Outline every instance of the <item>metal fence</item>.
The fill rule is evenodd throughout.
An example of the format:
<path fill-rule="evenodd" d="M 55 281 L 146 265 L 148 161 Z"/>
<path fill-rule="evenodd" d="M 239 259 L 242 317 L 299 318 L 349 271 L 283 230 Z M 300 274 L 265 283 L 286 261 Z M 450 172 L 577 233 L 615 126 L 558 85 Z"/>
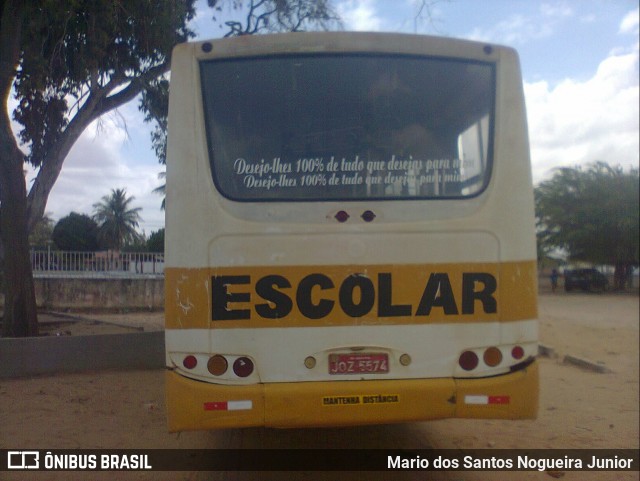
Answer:
<path fill-rule="evenodd" d="M 47 250 L 31 250 L 31 263 L 34 274 L 47 273 L 53 274 L 72 273 L 121 273 L 131 275 L 156 275 L 164 273 L 164 253 L 142 253 L 113 251 L 83 252 Z"/>

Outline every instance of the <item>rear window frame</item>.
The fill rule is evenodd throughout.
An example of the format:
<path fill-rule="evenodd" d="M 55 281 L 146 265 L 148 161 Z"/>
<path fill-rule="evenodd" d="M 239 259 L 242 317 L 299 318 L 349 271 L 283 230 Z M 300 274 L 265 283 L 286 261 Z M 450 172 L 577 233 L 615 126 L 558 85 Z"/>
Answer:
<path fill-rule="evenodd" d="M 495 160 L 494 154 L 497 107 L 497 87 L 498 67 L 497 62 L 493 61 L 444 56 L 381 52 L 340 52 L 304 53 L 296 52 L 294 53 L 277 53 L 266 55 L 257 55 L 210 58 L 198 61 L 200 85 L 199 91 L 204 119 L 204 136 L 207 146 L 206 151 L 213 181 L 216 191 L 227 200 L 240 203 L 256 203 L 254 204 L 283 202 L 290 203 L 342 203 L 347 202 L 352 203 L 398 201 L 410 202 L 421 201 L 433 201 L 452 200 L 463 201 L 475 198 L 483 194 L 492 180 Z M 212 114 L 206 106 L 204 89 L 205 75 L 202 66 L 207 63 L 217 63 L 285 58 L 321 58 L 324 57 L 376 57 L 422 59 L 457 63 L 481 65 L 488 67 L 490 72 L 490 101 L 488 129 L 488 141 L 483 182 L 480 188 L 471 194 L 461 195 L 420 195 L 410 196 L 406 195 L 346 197 L 311 197 L 305 198 L 283 195 L 276 197 L 251 198 L 233 195 L 226 191 L 219 180 L 215 166 L 216 158 L 210 134 L 211 116 Z M 281 190 L 282 194 L 287 191 Z"/>

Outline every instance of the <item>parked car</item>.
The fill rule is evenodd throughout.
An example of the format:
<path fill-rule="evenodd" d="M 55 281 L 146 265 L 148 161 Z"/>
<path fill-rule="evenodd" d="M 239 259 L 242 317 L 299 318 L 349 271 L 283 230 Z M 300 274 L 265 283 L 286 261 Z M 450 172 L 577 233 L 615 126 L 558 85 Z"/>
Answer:
<path fill-rule="evenodd" d="M 585 269 L 577 269 L 565 271 L 565 277 L 564 286 L 566 291 L 569 292 L 575 289 L 580 289 L 584 291 L 605 291 L 608 287 L 608 280 L 606 276 L 594 268 L 587 268 Z"/>

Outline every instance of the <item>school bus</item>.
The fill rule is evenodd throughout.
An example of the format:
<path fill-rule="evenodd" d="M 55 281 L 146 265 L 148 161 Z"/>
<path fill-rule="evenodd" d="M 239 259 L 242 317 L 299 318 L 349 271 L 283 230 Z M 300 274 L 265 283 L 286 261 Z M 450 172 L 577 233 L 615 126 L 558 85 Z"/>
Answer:
<path fill-rule="evenodd" d="M 534 419 L 538 404 L 536 257 L 532 186 L 524 96 L 517 52 L 507 47 L 454 39 L 401 34 L 326 32 L 278 34 L 187 43 L 176 47 L 172 56 L 166 195 L 166 388 L 169 431 L 255 426 L 302 427 L 393 423 L 448 418 Z"/>

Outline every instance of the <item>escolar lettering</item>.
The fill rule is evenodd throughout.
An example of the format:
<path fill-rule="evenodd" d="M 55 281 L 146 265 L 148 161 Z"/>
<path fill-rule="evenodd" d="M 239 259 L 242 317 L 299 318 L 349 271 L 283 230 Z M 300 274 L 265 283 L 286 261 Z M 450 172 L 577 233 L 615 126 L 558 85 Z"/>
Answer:
<path fill-rule="evenodd" d="M 265 319 L 282 319 L 291 314 L 295 305 L 303 316 L 310 319 L 321 319 L 330 315 L 335 309 L 339 309 L 346 315 L 353 318 L 365 316 L 377 307 L 375 314 L 379 318 L 418 316 L 429 316 L 433 308 L 440 308 L 445 315 L 474 314 L 478 303 L 485 313 L 497 313 L 497 304 L 494 294 L 497 288 L 496 278 L 492 274 L 480 272 L 462 273 L 462 284 L 460 292 L 454 293 L 448 273 L 431 273 L 425 285 L 421 297 L 412 304 L 398 304 L 393 301 L 393 278 L 391 273 L 378 273 L 376 282 L 362 273 L 347 276 L 338 287 L 331 278 L 321 273 L 312 273 L 301 279 L 295 288 L 285 276 L 275 274 L 262 277 L 254 283 L 250 275 L 227 275 L 213 276 L 211 284 L 212 300 L 212 321 L 251 319 L 252 310 L 246 307 L 255 292 L 259 300 L 253 307 L 256 315 Z M 244 288 L 235 287 L 230 291 L 230 286 L 253 286 L 253 293 L 250 287 Z M 236 305 L 245 302 L 245 307 Z"/>

